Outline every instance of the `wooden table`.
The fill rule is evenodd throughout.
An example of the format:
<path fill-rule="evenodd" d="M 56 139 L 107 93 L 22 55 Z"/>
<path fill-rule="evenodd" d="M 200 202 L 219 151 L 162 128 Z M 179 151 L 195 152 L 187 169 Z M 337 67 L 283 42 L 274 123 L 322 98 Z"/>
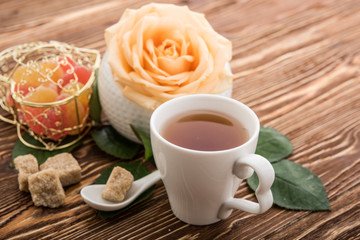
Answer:
<path fill-rule="evenodd" d="M 18 190 L 16 169 L 10 168 L 12 149 L 17 139 L 14 126 L 0 121 L 0 239 L 301 239 L 360 239 L 360 35 L 360 1 L 352 0 L 287 0 L 218 1 L 204 0 L 192 0 L 184 1 L 172 0 L 171 3 L 186 4 L 193 10 L 203 12 L 216 31 L 230 39 L 233 44 L 232 70 L 235 76 L 233 98 L 248 104 L 258 115 L 262 125 L 273 127 L 286 134 L 294 145 L 294 153 L 289 159 L 308 168 L 320 177 L 326 188 L 332 210 L 320 212 L 286 210 L 275 206 L 262 215 L 255 215 L 235 210 L 228 219 L 209 226 L 191 226 L 180 221 L 172 214 L 163 184 L 159 182 L 151 197 L 118 216 L 107 220 L 100 219 L 96 212 L 85 204 L 79 194 L 80 188 L 93 182 L 104 169 L 119 160 L 102 152 L 89 136 L 73 153 L 81 164 L 83 177 L 81 183 L 67 188 L 65 205 L 58 209 L 35 207 L 29 195 Z M 29 0 L 1 0 L 0 5 L 0 50 L 22 43 L 41 40 L 45 41 L 54 40 L 68 42 L 77 46 L 97 49 L 104 53 L 106 47 L 103 35 L 104 29 L 118 21 L 125 8 L 136 8 L 151 1 L 143 0 L 139 1 L 67 0 L 59 1 Z M 244 182 L 236 196 L 254 199 L 253 193 Z"/>

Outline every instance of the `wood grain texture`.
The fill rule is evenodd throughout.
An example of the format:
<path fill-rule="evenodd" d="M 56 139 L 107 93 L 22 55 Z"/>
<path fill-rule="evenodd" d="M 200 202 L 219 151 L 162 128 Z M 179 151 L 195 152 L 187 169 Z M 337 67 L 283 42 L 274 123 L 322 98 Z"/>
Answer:
<path fill-rule="evenodd" d="M 233 98 L 248 104 L 258 115 L 262 125 L 273 127 L 287 135 L 294 145 L 294 152 L 290 159 L 308 168 L 320 177 L 326 188 L 332 210 L 323 212 L 292 211 L 274 207 L 262 215 L 254 215 L 235 210 L 228 219 L 208 226 L 197 227 L 182 223 L 172 214 L 163 184 L 158 183 L 152 197 L 111 219 L 103 220 L 81 200 L 79 192 L 82 187 L 93 182 L 105 168 L 115 163 L 116 159 L 101 152 L 89 136 L 74 153 L 82 168 L 82 183 L 66 188 L 66 204 L 58 209 L 40 208 L 33 206 L 30 195 L 18 190 L 16 171 L 10 167 L 12 149 L 17 139 L 16 132 L 12 125 L 0 121 L 0 239 L 360 239 L 360 40 L 360 0 L 287 0 L 218 1 L 204 0 L 193 0 L 183 1 L 173 0 L 168 2 L 189 6 L 192 10 L 203 12 L 216 31 L 230 39 L 233 44 L 232 70 L 235 76 Z M 149 2 L 145 0 L 135 1 L 71 0 L 57 1 L 35 0 L 1 0 L 0 5 L 0 50 L 24 42 L 56 40 L 68 42 L 77 46 L 98 49 L 103 53 L 106 49 L 103 35 L 104 29 L 118 21 L 125 8 L 137 8 Z M 237 192 L 237 196 L 255 200 L 252 192 L 244 182 Z"/>

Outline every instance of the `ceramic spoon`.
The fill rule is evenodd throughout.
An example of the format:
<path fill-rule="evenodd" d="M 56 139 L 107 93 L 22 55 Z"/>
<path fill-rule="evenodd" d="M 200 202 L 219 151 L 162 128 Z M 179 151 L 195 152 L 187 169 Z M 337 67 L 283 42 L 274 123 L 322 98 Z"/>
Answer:
<path fill-rule="evenodd" d="M 132 186 L 128 191 L 123 201 L 119 203 L 109 201 L 105 200 L 101 196 L 105 186 L 105 184 L 96 184 L 87 186 L 83 188 L 80 193 L 84 201 L 90 206 L 95 209 L 105 211 L 111 211 L 118 210 L 125 207 L 131 203 L 142 193 L 161 179 L 159 170 L 157 170 L 144 177 L 133 182 Z"/>

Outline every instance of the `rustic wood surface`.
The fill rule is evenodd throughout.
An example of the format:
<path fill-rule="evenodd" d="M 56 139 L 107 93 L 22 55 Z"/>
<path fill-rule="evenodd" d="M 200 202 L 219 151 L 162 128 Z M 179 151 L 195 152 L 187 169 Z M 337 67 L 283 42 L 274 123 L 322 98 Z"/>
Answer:
<path fill-rule="evenodd" d="M 80 188 L 93 182 L 104 169 L 118 160 L 100 151 L 91 138 L 87 137 L 82 145 L 73 152 L 81 164 L 83 177 L 81 183 L 67 188 L 65 205 L 57 210 L 33 206 L 30 195 L 19 191 L 17 183 L 17 172 L 10 166 L 12 150 L 17 138 L 14 126 L 0 121 L 0 239 L 360 239 L 360 40 L 360 0 L 286 0 L 225 0 L 221 1 L 201 0 L 167 1 L 188 6 L 193 10 L 205 13 L 208 20 L 217 31 L 231 40 L 233 44 L 232 70 L 235 76 L 233 97 L 249 105 L 258 115 L 262 125 L 273 127 L 287 135 L 294 145 L 294 152 L 290 159 L 308 168 L 320 177 L 326 188 L 332 210 L 320 212 L 286 210 L 275 206 L 263 215 L 255 215 L 235 210 L 228 219 L 209 226 L 191 226 L 180 221 L 172 214 L 163 184 L 159 182 L 150 198 L 118 216 L 107 220 L 100 219 L 96 212 L 85 204 L 79 194 Z M 151 1 L 143 0 L 136 1 L 74 0 L 53 1 L 41 0 L 0 0 L 0 51 L 17 44 L 41 40 L 45 41 L 54 40 L 68 42 L 77 46 L 97 49 L 104 53 L 106 48 L 103 35 L 104 29 L 118 21 L 125 8 L 136 8 Z M 236 196 L 254 199 L 252 191 L 243 183 Z"/>

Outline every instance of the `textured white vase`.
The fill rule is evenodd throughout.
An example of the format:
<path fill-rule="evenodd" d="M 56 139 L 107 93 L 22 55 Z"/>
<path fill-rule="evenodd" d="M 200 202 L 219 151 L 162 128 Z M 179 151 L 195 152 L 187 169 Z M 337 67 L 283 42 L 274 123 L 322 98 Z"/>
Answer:
<path fill-rule="evenodd" d="M 131 128 L 130 124 L 147 134 L 150 135 L 150 118 L 153 111 L 144 108 L 122 96 L 122 91 L 119 85 L 114 81 L 110 67 L 107 61 L 108 52 L 105 52 L 100 66 L 98 80 L 98 88 L 101 105 L 104 112 L 111 125 L 123 136 L 135 142 L 140 143 L 140 140 L 136 137 Z M 232 91 L 232 87 L 219 95 L 231 97 Z M 230 69 L 230 65 L 228 64 L 225 66 Z"/>

